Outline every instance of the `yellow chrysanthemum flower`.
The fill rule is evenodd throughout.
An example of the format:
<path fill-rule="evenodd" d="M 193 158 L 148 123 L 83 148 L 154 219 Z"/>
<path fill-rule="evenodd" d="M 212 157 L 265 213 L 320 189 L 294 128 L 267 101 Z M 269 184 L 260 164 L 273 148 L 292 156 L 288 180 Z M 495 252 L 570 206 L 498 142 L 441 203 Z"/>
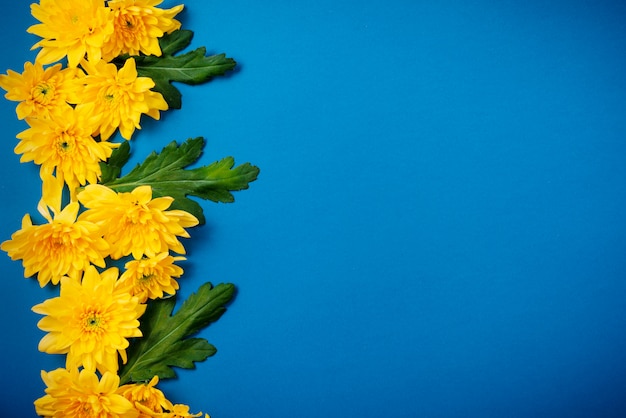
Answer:
<path fill-rule="evenodd" d="M 164 413 L 161 417 L 166 418 L 192 418 L 201 416 L 202 414 L 201 412 L 194 414 L 190 413 L 189 410 L 190 407 L 188 405 L 180 404 L 176 404 L 168 413 Z"/>
<path fill-rule="evenodd" d="M 140 122 L 141 115 L 145 114 L 157 120 L 160 119 L 160 110 L 168 110 L 168 105 L 161 94 L 150 90 L 156 84 L 150 77 L 138 77 L 135 60 L 129 57 L 125 62 L 123 67 L 118 71 L 116 65 L 101 60 L 81 63 L 87 74 L 81 81 L 84 85 L 78 92 L 76 108 L 92 115 L 98 115 L 99 121 L 97 131 L 103 140 L 108 139 L 118 127 L 123 138 L 130 139 L 135 129 L 141 129 Z"/>
<path fill-rule="evenodd" d="M 173 18 L 184 8 L 182 4 L 166 10 L 155 7 L 162 3 L 162 0 L 113 0 L 108 2 L 108 6 L 112 9 L 114 17 L 114 31 L 103 47 L 103 58 L 108 61 L 121 54 L 138 55 L 142 53 L 146 55 L 153 55 L 160 56 L 162 52 L 159 45 L 158 38 L 179 28 L 182 24 Z"/>
<path fill-rule="evenodd" d="M 97 376 L 93 371 L 73 369 L 69 371 L 65 369 L 57 369 L 50 372 L 41 371 L 41 376 L 47 387 L 45 395 L 34 402 L 37 416 L 57 418 L 77 417 L 110 418 L 138 418 L 139 414 L 130 401 L 121 395 L 117 393 L 120 381 L 119 377 L 113 373 L 105 372 L 99 381 Z"/>
<path fill-rule="evenodd" d="M 31 13 L 40 23 L 33 25 L 26 31 L 44 38 L 35 44 L 32 49 L 41 48 L 36 59 L 44 64 L 56 62 L 67 56 L 69 67 L 75 68 L 86 55 L 92 60 L 99 60 L 101 56 L 101 49 L 108 37 L 112 34 L 114 29 L 112 12 L 102 0 L 40 0 L 40 4 L 31 4 Z"/>
<path fill-rule="evenodd" d="M 162 298 L 165 293 L 172 295 L 179 289 L 179 285 L 175 278 L 179 278 L 183 273 L 183 269 L 173 263 L 176 261 L 186 260 L 184 257 L 174 257 L 165 252 L 152 257 L 144 258 L 130 261 L 125 264 L 125 271 L 120 277 L 120 282 L 127 287 L 129 292 L 133 295 L 138 297 L 141 303 L 143 303 L 150 299 Z"/>
<path fill-rule="evenodd" d="M 112 154 L 112 150 L 120 145 L 104 141 L 96 141 L 92 135 L 95 128 L 93 117 L 70 107 L 52 116 L 51 119 L 28 119 L 30 128 L 18 134 L 17 138 L 21 140 L 15 148 L 15 153 L 22 154 L 20 161 L 25 162 L 32 161 L 40 166 L 41 178 L 55 174 L 67 184 L 72 194 L 77 187 L 90 183 L 96 183 L 101 176 L 100 162 L 105 160 Z"/>
<path fill-rule="evenodd" d="M 76 197 L 88 210 L 81 214 L 81 218 L 98 224 L 102 229 L 103 237 L 111 246 L 110 256 L 115 260 L 130 254 L 139 261 L 143 256 L 154 257 L 160 253 L 171 251 L 180 254 L 185 254 L 185 249 L 177 237 L 189 237 L 188 232 L 184 229 L 198 224 L 198 219 L 187 212 L 180 210 L 168 210 L 174 199 L 170 197 L 161 197 L 152 199 L 152 190 L 150 186 L 139 186 L 131 192 L 117 193 L 109 188 L 98 184 L 87 185 Z"/>
<path fill-rule="evenodd" d="M 102 239 L 98 226 L 88 221 L 76 220 L 80 205 L 75 202 L 68 204 L 65 208 L 46 224 L 40 225 L 33 225 L 29 214 L 25 215 L 22 221 L 22 228 L 11 236 L 11 240 L 3 242 L 0 248 L 8 253 L 9 257 L 14 260 L 21 260 L 25 270 L 24 277 L 30 277 L 36 274 L 41 288 L 50 282 L 56 285 L 63 276 L 76 277 L 92 263 L 100 267 L 105 267 L 104 257 L 108 255 L 109 245 Z"/>
<path fill-rule="evenodd" d="M 65 277 L 61 279 L 60 296 L 49 299 L 33 307 L 33 311 L 46 316 L 37 323 L 41 330 L 49 332 L 39 342 L 39 350 L 51 354 L 67 354 L 67 369 L 77 368 L 83 366 L 85 370 L 104 372 L 118 372 L 118 352 L 124 364 L 126 360 L 126 349 L 129 345 L 127 338 L 142 336 L 138 319 L 145 311 L 146 305 L 139 303 L 137 298 L 132 296 L 122 288 L 116 285 L 118 277 L 118 268 L 110 268 L 99 274 L 95 267 L 91 266 L 86 269 L 81 281 Z"/>
<path fill-rule="evenodd" d="M 117 393 L 123 396 L 133 404 L 139 413 L 139 418 L 152 418 L 156 416 L 160 416 L 164 412 L 172 409 L 173 405 L 170 401 L 166 399 L 162 391 L 155 387 L 159 380 L 158 376 L 155 375 L 149 383 L 140 383 L 123 385 L 118 389 Z"/>
<path fill-rule="evenodd" d="M 40 62 L 31 63 L 27 61 L 24 65 L 24 72 L 20 74 L 9 69 L 6 75 L 0 75 L 0 86 L 7 92 L 4 97 L 9 100 L 21 102 L 16 106 L 16 112 L 19 119 L 32 118 L 48 119 L 52 113 L 58 112 L 60 108 L 67 108 L 71 106 L 67 103 L 69 91 L 73 86 L 71 82 L 75 77 L 76 73 L 75 69 L 62 69 L 62 65 L 58 64 L 44 69 Z"/>

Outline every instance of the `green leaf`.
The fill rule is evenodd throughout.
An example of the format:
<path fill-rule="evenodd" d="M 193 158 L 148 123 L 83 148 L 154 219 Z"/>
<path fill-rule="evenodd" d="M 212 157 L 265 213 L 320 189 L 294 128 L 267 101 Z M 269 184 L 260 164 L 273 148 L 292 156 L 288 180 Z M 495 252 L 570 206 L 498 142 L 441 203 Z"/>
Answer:
<path fill-rule="evenodd" d="M 170 83 L 174 81 L 193 85 L 203 83 L 216 76 L 223 75 L 226 71 L 231 70 L 236 66 L 236 62 L 231 58 L 227 58 L 224 54 L 206 56 L 206 48 L 202 47 L 180 55 L 174 55 L 190 44 L 194 32 L 187 30 L 178 30 L 164 36 L 159 40 L 162 52 L 161 57 L 153 56 L 135 56 L 137 72 L 139 76 L 150 77 L 155 83 L 153 90 L 160 92 L 164 97 L 169 107 L 177 109 L 181 107 L 181 92 Z"/>
<path fill-rule="evenodd" d="M 100 162 L 101 174 L 101 183 L 105 183 L 113 181 L 121 174 L 121 169 L 127 162 L 130 156 L 130 146 L 127 141 L 123 141 L 118 148 L 114 149 L 112 154 L 106 162 Z"/>
<path fill-rule="evenodd" d="M 170 208 L 184 210 L 192 214 L 203 224 L 205 220 L 201 206 L 186 196 L 193 196 L 217 202 L 229 203 L 234 201 L 234 197 L 231 192 L 249 188 L 249 183 L 256 180 L 260 170 L 247 162 L 234 168 L 234 159 L 230 156 L 209 165 L 191 169 L 184 168 L 196 161 L 202 153 L 205 140 L 201 137 L 189 139 L 180 145 L 173 141 L 161 150 L 160 154 L 153 152 L 141 163 L 125 176 L 111 180 L 107 174 L 107 180 L 100 183 L 118 192 L 128 192 L 141 185 L 151 185 L 153 192 L 153 197 L 170 196 L 175 199 Z"/>
<path fill-rule="evenodd" d="M 177 312 L 172 315 L 176 297 L 149 301 L 146 311 L 140 320 L 143 337 L 133 339 L 127 351 L 129 361 L 118 371 L 122 383 L 148 381 L 157 374 L 160 379 L 173 378 L 176 374 L 172 367 L 187 368 L 194 368 L 196 362 L 202 361 L 216 353 L 215 347 L 202 338 L 187 338 L 219 319 L 226 309 L 225 305 L 232 299 L 235 289 L 234 284 L 219 284 L 214 287 L 209 283 L 205 283 L 185 301 Z"/>
<path fill-rule="evenodd" d="M 173 55 L 178 52 L 190 45 L 193 37 L 193 31 L 189 30 L 180 29 L 180 30 L 175 31 L 170 34 L 166 34 L 159 39 L 159 44 L 163 55 Z"/>

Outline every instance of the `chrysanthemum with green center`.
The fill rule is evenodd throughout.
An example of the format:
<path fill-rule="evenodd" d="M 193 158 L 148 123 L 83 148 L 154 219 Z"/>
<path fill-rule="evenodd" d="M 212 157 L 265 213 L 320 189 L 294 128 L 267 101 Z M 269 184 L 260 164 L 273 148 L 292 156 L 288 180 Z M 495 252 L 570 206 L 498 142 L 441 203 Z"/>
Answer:
<path fill-rule="evenodd" d="M 16 108 L 16 112 L 19 119 L 32 118 L 49 119 L 51 114 L 70 107 L 67 101 L 73 85 L 72 81 L 76 75 L 75 69 L 62 69 L 62 65 L 58 64 L 44 69 L 40 62 L 31 63 L 27 61 L 24 65 L 24 70 L 21 74 L 9 69 L 6 75 L 0 75 L 0 87 L 7 91 L 5 97 L 10 100 L 19 102 Z"/>
<path fill-rule="evenodd" d="M 46 386 L 46 395 L 35 401 L 35 408 L 38 416 L 54 418 L 74 417 L 79 418 L 137 418 L 141 415 L 130 401 L 117 392 L 119 388 L 120 379 L 115 373 L 105 372 L 99 380 L 94 371 L 71 369 L 57 369 L 49 372 L 42 371 L 41 376 Z"/>
<path fill-rule="evenodd" d="M 182 4 L 166 10 L 155 7 L 161 4 L 163 0 L 114 0 L 108 2 L 108 6 L 112 9 L 114 17 L 114 31 L 103 47 L 103 58 L 108 61 L 121 54 L 137 55 L 141 54 L 160 56 L 162 52 L 157 39 L 181 27 L 180 22 L 173 18 L 184 8 Z"/>
<path fill-rule="evenodd" d="M 185 254 L 184 247 L 177 237 L 190 237 L 185 228 L 192 227 L 198 224 L 197 218 L 187 212 L 180 210 L 168 210 L 174 199 L 170 197 L 161 197 L 152 199 L 152 190 L 150 186 L 140 186 L 129 192 L 118 193 L 105 186 L 97 184 L 87 185 L 76 197 L 87 209 L 80 217 L 98 224 L 101 228 L 104 238 L 111 246 L 110 258 L 117 259 L 130 254 L 137 260 L 141 259 L 144 255 L 148 257 L 154 257 L 158 254 L 172 251 L 178 254 Z"/>
<path fill-rule="evenodd" d="M 108 256 L 109 246 L 106 241 L 102 239 L 98 226 L 88 221 L 76 220 L 80 205 L 76 202 L 69 204 L 47 224 L 34 226 L 29 215 L 25 215 L 22 221 L 22 228 L 12 235 L 11 239 L 2 243 L 0 248 L 8 253 L 12 260 L 22 260 L 25 277 L 37 276 L 40 286 L 44 286 L 50 282 L 56 285 L 63 276 L 76 277 L 91 264 L 101 267 L 105 266 L 104 257 Z"/>
<path fill-rule="evenodd" d="M 56 62 L 67 56 L 69 67 L 75 68 L 86 55 L 92 60 L 97 60 L 101 58 L 102 47 L 105 41 L 114 32 L 113 15 L 111 11 L 102 0 L 40 0 L 39 4 L 31 4 L 31 14 L 40 22 L 28 28 L 28 32 L 43 38 L 33 46 L 33 49 L 41 47 L 36 59 L 44 64 Z"/>
<path fill-rule="evenodd" d="M 120 277 L 120 281 L 123 285 L 128 286 L 128 291 L 133 295 L 139 297 L 140 302 L 144 303 L 149 299 L 163 298 L 165 292 L 172 296 L 179 288 L 179 283 L 175 280 L 183 274 L 183 269 L 173 263 L 176 261 L 186 260 L 184 257 L 174 257 L 165 252 L 152 257 L 149 257 L 130 261 L 125 264 L 125 271 Z"/>
<path fill-rule="evenodd" d="M 148 383 L 139 383 L 127 384 L 120 387 L 117 392 L 131 402 L 139 412 L 139 418 L 151 418 L 157 416 L 169 410 L 173 409 L 173 404 L 166 398 L 162 391 L 155 387 L 159 380 L 158 376 L 154 376 Z"/>
<path fill-rule="evenodd" d="M 129 58 L 125 62 L 123 67 L 118 70 L 115 64 L 108 63 L 103 60 L 87 62 L 83 60 L 82 65 L 87 74 L 81 81 L 83 85 L 75 99 L 76 109 L 85 111 L 88 115 L 98 115 L 98 124 L 96 132 L 106 141 L 118 128 L 122 137 L 129 140 L 136 129 L 141 129 L 140 122 L 141 115 L 145 114 L 157 120 L 160 118 L 160 111 L 167 110 L 168 106 L 162 95 L 151 90 L 155 85 L 154 81 L 148 77 L 139 77 L 136 68 L 136 64 L 134 58 Z"/>
<path fill-rule="evenodd" d="M 81 366 L 90 371 L 98 370 L 101 374 L 107 371 L 116 373 L 118 369 L 118 353 L 122 361 L 126 363 L 126 349 L 129 345 L 128 338 L 141 336 L 138 319 L 145 311 L 146 305 L 139 303 L 138 298 L 130 295 L 125 289 L 118 285 L 118 268 L 111 268 L 99 274 L 95 267 L 91 266 L 86 269 L 81 281 L 67 277 L 61 278 L 60 296 L 49 299 L 33 307 L 33 311 L 46 316 L 39 321 L 38 327 L 47 333 L 39 343 L 39 350 L 51 354 L 67 354 L 67 369 L 77 368 Z"/>
<path fill-rule="evenodd" d="M 92 116 L 72 108 L 68 108 L 49 119 L 36 119 L 28 120 L 30 128 L 18 134 L 17 138 L 21 140 L 15 148 L 16 154 L 22 154 L 20 161 L 25 162 L 32 161 L 40 166 L 42 178 L 54 174 L 68 185 L 72 194 L 77 187 L 90 183 L 96 183 L 100 177 L 101 171 L 99 163 L 111 156 L 113 149 L 120 145 L 104 141 L 98 141 L 92 136 L 95 128 Z"/>

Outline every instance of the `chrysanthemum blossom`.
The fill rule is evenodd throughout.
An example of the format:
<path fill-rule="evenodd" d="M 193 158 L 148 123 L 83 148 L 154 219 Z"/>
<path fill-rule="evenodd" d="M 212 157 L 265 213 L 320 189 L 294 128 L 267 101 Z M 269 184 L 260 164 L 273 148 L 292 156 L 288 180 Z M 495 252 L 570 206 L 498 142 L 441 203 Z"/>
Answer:
<path fill-rule="evenodd" d="M 102 238 L 98 226 L 92 222 L 77 220 L 79 205 L 76 201 L 68 205 L 46 224 L 34 226 L 28 214 L 23 217 L 21 229 L 13 234 L 10 240 L 3 242 L 0 248 L 8 253 L 9 257 L 14 260 L 21 260 L 24 268 L 24 274 L 26 278 L 36 275 L 40 286 L 43 287 L 50 282 L 55 285 L 59 283 L 60 279 L 64 276 L 76 277 L 91 264 L 101 267 L 105 267 L 104 257 L 108 256 L 109 246 Z"/>
<path fill-rule="evenodd" d="M 37 323 L 41 330 L 48 332 L 39 342 L 39 350 L 51 354 L 67 354 L 66 365 L 68 369 L 77 368 L 81 366 L 90 371 L 98 370 L 101 374 L 108 371 L 115 373 L 118 369 L 118 352 L 124 364 L 127 360 L 126 349 L 129 345 L 128 338 L 142 336 L 138 319 L 145 311 L 146 305 L 139 303 L 138 298 L 132 296 L 122 288 L 116 285 L 118 277 L 118 268 L 110 268 L 99 274 L 95 267 L 91 266 L 86 269 L 81 281 L 75 280 L 65 277 L 61 279 L 60 296 L 49 299 L 33 307 L 33 311 L 46 316 Z"/>
<path fill-rule="evenodd" d="M 118 389 L 117 393 L 123 396 L 133 404 L 139 413 L 139 418 L 152 418 L 156 416 L 162 416 L 161 414 L 174 408 L 173 405 L 165 396 L 162 391 L 156 388 L 159 379 L 156 375 L 147 383 L 136 383 L 123 385 Z"/>
<path fill-rule="evenodd" d="M 121 54 L 137 55 L 141 54 L 160 56 L 162 52 L 157 39 L 181 27 L 181 23 L 173 18 L 184 8 L 182 4 L 166 10 L 157 7 L 163 0 L 112 0 L 107 3 L 112 10 L 114 17 L 114 31 L 103 47 L 103 58 L 108 61 Z"/>
<path fill-rule="evenodd" d="M 130 401 L 118 393 L 120 379 L 115 373 L 105 372 L 99 380 L 94 371 L 72 369 L 71 371 L 60 368 L 49 372 L 42 371 L 41 376 L 46 386 L 46 395 L 36 400 L 34 404 L 38 416 L 56 418 L 78 417 L 109 418 L 139 418 L 139 413 Z"/>
<path fill-rule="evenodd" d="M 125 62 L 123 67 L 118 70 L 115 64 L 109 63 L 103 60 L 93 61 L 83 61 L 81 65 L 88 74 L 80 80 L 84 84 L 78 92 L 76 99 L 77 110 L 83 110 L 90 115 L 98 115 L 99 120 L 97 130 L 103 140 L 108 139 L 118 128 L 123 138 L 130 139 L 136 128 L 141 130 L 140 121 L 141 115 L 145 114 L 157 120 L 160 119 L 160 111 L 169 109 L 167 103 L 161 94 L 151 90 L 156 85 L 150 77 L 138 77 L 134 58 L 129 58 Z"/>
<path fill-rule="evenodd" d="M 201 412 L 194 414 L 189 412 L 190 406 L 183 404 L 175 404 L 169 412 L 160 416 L 163 418 L 192 418 L 199 417 L 203 414 Z M 209 416 L 207 414 L 205 418 Z"/>
<path fill-rule="evenodd" d="M 70 107 L 48 119 L 36 119 L 28 120 L 30 128 L 18 134 L 17 138 L 21 140 L 13 151 L 18 154 L 22 154 L 20 161 L 25 162 L 32 161 L 40 166 L 41 178 L 55 174 L 68 185 L 71 192 L 76 188 L 87 183 L 96 183 L 101 176 L 100 162 L 106 160 L 112 153 L 112 149 L 120 145 L 104 141 L 98 141 L 92 136 L 95 128 L 93 117 Z"/>
<path fill-rule="evenodd" d="M 31 63 L 27 61 L 24 65 L 24 70 L 21 74 L 8 69 L 7 74 L 0 75 L 0 86 L 6 91 L 5 98 L 19 102 L 16 109 L 18 119 L 33 118 L 49 119 L 51 114 L 59 112 L 60 108 L 69 108 L 68 97 L 73 86 L 72 81 L 76 74 L 75 69 L 67 68 L 62 70 L 62 65 L 58 64 L 44 69 L 40 62 Z"/>
<path fill-rule="evenodd" d="M 81 214 L 81 218 L 95 223 L 100 226 L 104 238 L 111 246 L 110 256 L 115 260 L 130 254 L 138 260 L 145 256 L 154 258 L 158 254 L 170 251 L 180 254 L 185 254 L 185 248 L 177 237 L 189 237 L 188 232 L 184 229 L 198 224 L 198 219 L 187 212 L 180 210 L 168 210 L 174 199 L 170 197 L 160 197 L 152 199 L 152 188 L 148 186 L 140 186 L 129 192 L 117 193 L 108 187 L 97 184 L 87 185 L 76 197 L 88 210 Z"/>
<path fill-rule="evenodd" d="M 68 67 L 75 68 L 86 55 L 92 60 L 100 60 L 102 47 L 107 39 L 112 34 L 114 29 L 112 12 L 102 0 L 40 0 L 39 4 L 31 4 L 31 13 L 40 23 L 30 26 L 27 31 L 42 38 L 32 49 L 41 48 L 36 59 L 44 64 L 56 62 L 67 56 Z"/>
<path fill-rule="evenodd" d="M 173 263 L 176 261 L 186 260 L 184 257 L 174 257 L 165 252 L 152 257 L 144 258 L 130 261 L 125 264 L 125 271 L 120 277 L 120 281 L 123 285 L 127 286 L 130 293 L 138 297 L 141 303 L 143 303 L 150 299 L 162 298 L 165 293 L 172 295 L 179 289 L 179 284 L 175 279 L 180 277 L 183 273 L 183 269 Z"/>

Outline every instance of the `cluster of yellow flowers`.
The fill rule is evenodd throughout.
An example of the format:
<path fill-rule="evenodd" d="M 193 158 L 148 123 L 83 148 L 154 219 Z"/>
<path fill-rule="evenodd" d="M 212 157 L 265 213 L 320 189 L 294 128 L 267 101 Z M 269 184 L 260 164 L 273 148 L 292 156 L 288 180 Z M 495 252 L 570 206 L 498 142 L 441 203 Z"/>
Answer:
<path fill-rule="evenodd" d="M 72 192 L 80 185 L 97 182 L 100 175 L 99 162 L 107 159 L 116 145 L 107 141 L 118 128 L 122 138 L 130 139 L 135 129 L 140 129 L 140 118 L 143 113 L 159 120 L 161 110 L 167 110 L 168 106 L 162 95 L 151 90 L 155 84 L 149 77 L 138 77 L 134 59 L 130 57 L 120 69 L 110 61 L 120 54 L 145 53 L 161 56 L 158 37 L 180 28 L 180 23 L 173 18 L 183 6 L 165 10 L 154 7 L 162 0 L 110 0 L 106 6 L 102 0 L 41 0 L 41 4 L 32 4 L 31 13 L 42 23 L 31 26 L 28 31 L 44 38 L 33 47 L 42 47 L 34 63 L 26 62 L 22 74 L 10 70 L 0 77 L 0 87 L 6 90 L 8 99 L 18 101 L 17 116 L 28 123 L 30 127 L 16 136 L 21 140 L 15 149 L 23 162 L 32 161 L 41 166 L 41 177 L 45 180 L 54 173 L 66 182 Z M 44 69 L 44 65 L 51 64 L 67 56 L 67 68 L 58 63 Z"/>
<path fill-rule="evenodd" d="M 31 13 L 40 23 L 31 26 L 27 31 L 42 38 L 33 48 L 41 48 L 34 63 L 27 62 L 21 74 L 10 70 L 0 77 L 0 86 L 7 92 L 5 97 L 18 102 L 16 114 L 28 124 L 28 129 L 18 134 L 19 142 L 15 149 L 22 162 L 32 161 L 39 166 L 43 187 L 38 210 L 48 223 L 35 226 L 28 214 L 23 217 L 21 229 L 0 246 L 12 259 L 23 261 L 25 278 L 36 276 L 42 287 L 49 283 L 60 286 L 59 295 L 33 307 L 33 311 L 44 316 L 37 325 L 47 333 L 40 341 L 39 349 L 46 353 L 66 355 L 66 367 L 42 373 L 47 394 L 35 402 L 36 412 L 43 417 L 196 417 L 201 414 L 190 414 L 188 406 L 172 404 L 157 387 L 157 375 L 150 382 L 119 385 L 118 362 L 125 362 L 129 338 L 140 337 L 139 319 L 146 309 L 146 301 L 175 293 L 183 270 L 173 263 L 182 260 L 185 250 L 178 238 L 190 236 L 185 229 L 199 224 L 194 216 L 182 210 L 168 210 L 174 199 L 168 197 L 152 198 L 151 186 L 141 186 L 129 192 L 118 193 L 98 183 L 101 175 L 99 163 L 108 159 L 118 145 L 108 141 L 117 130 L 128 141 L 139 126 L 143 113 L 156 119 L 168 106 L 162 95 L 151 90 L 155 84 L 149 77 L 138 77 L 134 59 L 129 57 L 120 69 L 110 61 L 123 54 L 161 55 L 158 38 L 179 28 L 181 23 L 173 18 L 183 9 L 182 5 L 166 10 L 157 8 L 161 0 L 43 0 L 31 6 Z M 117 260 L 129 257 L 122 274 L 116 267 L 107 268 L 106 259 Z M 69 189 L 69 202 L 63 205 L 63 189 Z M 55 63 L 64 59 L 67 64 Z"/>

